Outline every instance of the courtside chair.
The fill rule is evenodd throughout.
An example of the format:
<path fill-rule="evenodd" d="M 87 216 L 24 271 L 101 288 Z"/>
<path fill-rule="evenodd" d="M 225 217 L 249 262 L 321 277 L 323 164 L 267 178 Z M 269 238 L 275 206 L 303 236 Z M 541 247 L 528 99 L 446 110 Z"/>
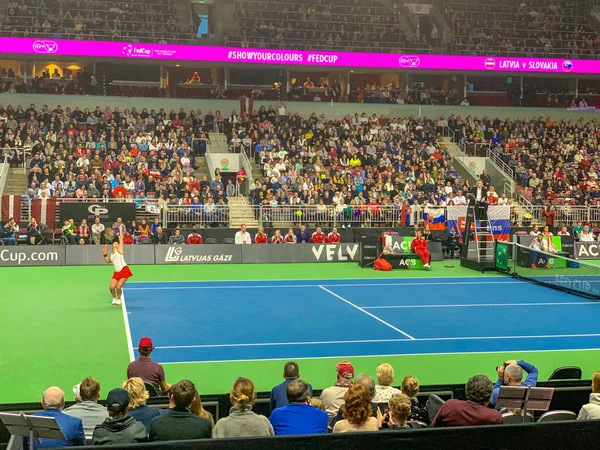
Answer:
<path fill-rule="evenodd" d="M 216 238 L 206 238 L 204 242 L 206 244 L 216 244 L 218 243 Z"/>
<path fill-rule="evenodd" d="M 558 380 L 581 380 L 582 376 L 582 369 L 577 366 L 563 366 L 565 367 L 560 367 L 554 370 L 554 371 L 549 378 L 549 381 Z"/>
<path fill-rule="evenodd" d="M 224 238 L 223 240 L 223 244 L 234 244 L 235 242 L 233 238 Z"/>
<path fill-rule="evenodd" d="M 557 410 L 553 411 L 549 411 L 543 414 L 538 420 L 539 423 L 547 422 L 566 421 L 572 421 L 577 419 L 577 414 L 571 411 L 563 410 Z"/>
<path fill-rule="evenodd" d="M 534 418 L 532 414 L 528 413 L 525 418 L 525 422 L 523 422 L 523 418 L 521 415 L 517 415 L 512 412 L 506 412 L 502 414 L 504 424 L 515 424 L 530 423 L 534 422 Z"/>
<path fill-rule="evenodd" d="M 434 419 L 438 412 L 445 402 L 442 398 L 435 394 L 431 394 L 428 399 L 426 403 L 426 408 L 428 413 L 430 424 Z"/>

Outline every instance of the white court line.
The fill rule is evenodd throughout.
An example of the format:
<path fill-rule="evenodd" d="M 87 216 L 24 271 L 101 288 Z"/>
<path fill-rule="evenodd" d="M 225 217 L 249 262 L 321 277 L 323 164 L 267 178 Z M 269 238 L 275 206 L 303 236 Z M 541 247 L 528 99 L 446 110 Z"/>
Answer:
<path fill-rule="evenodd" d="M 278 288 L 312 288 L 325 286 L 332 287 L 366 287 L 389 286 L 411 286 L 436 285 L 478 285 L 501 284 L 523 284 L 522 281 L 497 282 L 493 281 L 485 282 L 428 282 L 425 281 L 417 283 L 364 283 L 320 285 L 314 284 L 288 285 L 242 285 L 220 286 L 183 286 L 161 287 L 143 287 L 139 288 L 133 287 L 128 287 L 128 291 L 145 290 L 178 290 L 201 289 L 255 289 Z"/>
<path fill-rule="evenodd" d="M 293 346 L 296 345 L 324 345 L 345 344 L 368 343 L 383 343 L 406 342 L 456 341 L 475 340 L 498 340 L 507 339 L 511 340 L 522 339 L 554 339 L 592 337 L 600 337 L 600 334 L 572 334 L 568 335 L 554 335 L 510 336 L 490 336 L 468 337 L 440 337 L 436 338 L 384 339 L 362 340 L 313 341 L 295 342 L 246 343 L 234 344 L 208 344 L 196 345 L 164 346 L 156 347 L 156 349 L 166 349 L 164 350 L 177 349 L 227 348 L 248 347 Z"/>
<path fill-rule="evenodd" d="M 122 309 L 125 327 L 126 337 L 128 346 L 128 350 L 130 362 L 134 362 L 135 358 L 133 347 L 132 339 L 129 320 L 128 318 L 128 314 L 124 297 L 123 296 L 122 305 Z"/>
<path fill-rule="evenodd" d="M 366 358 L 381 358 L 405 356 L 429 356 L 452 355 L 467 355 L 490 354 L 503 354 L 537 353 L 560 352 L 589 351 L 600 351 L 600 348 L 587 348 L 582 349 L 561 349 L 521 350 L 507 350 L 489 351 L 467 352 L 428 353 L 408 353 L 365 355 L 355 355 L 353 356 L 346 354 L 330 356 L 306 357 L 297 357 L 291 356 L 279 358 L 257 359 L 218 360 L 196 361 L 164 362 L 159 363 L 163 365 L 186 364 L 206 364 L 255 362 L 276 361 L 289 361 L 290 359 L 299 360 L 316 360 L 333 359 L 331 360 Z"/>
<path fill-rule="evenodd" d="M 599 302 L 587 301 L 589 302 L 551 302 L 529 303 L 517 303 L 495 304 L 453 304 L 449 305 L 445 304 L 434 305 L 436 304 L 428 305 L 401 305 L 379 306 L 360 306 L 364 309 L 382 309 L 427 308 L 458 308 L 481 307 L 496 307 L 519 306 L 553 306 L 557 305 L 561 306 L 578 305 L 600 305 Z"/>

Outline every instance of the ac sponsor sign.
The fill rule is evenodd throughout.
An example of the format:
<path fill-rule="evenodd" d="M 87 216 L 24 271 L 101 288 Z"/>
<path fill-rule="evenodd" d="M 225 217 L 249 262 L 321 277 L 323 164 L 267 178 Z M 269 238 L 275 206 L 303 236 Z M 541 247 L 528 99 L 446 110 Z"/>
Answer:
<path fill-rule="evenodd" d="M 391 236 L 392 240 L 392 249 L 395 255 L 401 255 L 407 253 L 412 253 L 410 246 L 414 237 L 412 236 Z M 441 242 L 431 241 L 427 241 L 427 248 L 431 255 L 431 261 L 443 261 L 442 244 Z"/>
<path fill-rule="evenodd" d="M 155 254 L 155 264 L 231 264 L 235 263 L 239 264 L 243 262 L 241 245 L 225 244 L 218 244 L 214 245 L 158 245 L 154 246 Z"/>
<path fill-rule="evenodd" d="M 110 224 L 120 218 L 125 222 L 130 221 L 135 219 L 136 209 L 135 203 L 125 202 L 121 203 L 115 202 L 60 202 L 60 219 L 62 223 L 66 220 L 73 219 L 78 222 L 86 218 L 90 226 L 97 217 L 101 222 Z"/>
<path fill-rule="evenodd" d="M 0 267 L 21 266 L 62 266 L 66 264 L 66 254 L 64 246 L 35 246 L 31 247 L 25 246 L 0 246 Z"/>
<path fill-rule="evenodd" d="M 594 242 L 575 242 L 575 259 L 586 259 L 593 260 L 600 259 L 600 243 Z"/>

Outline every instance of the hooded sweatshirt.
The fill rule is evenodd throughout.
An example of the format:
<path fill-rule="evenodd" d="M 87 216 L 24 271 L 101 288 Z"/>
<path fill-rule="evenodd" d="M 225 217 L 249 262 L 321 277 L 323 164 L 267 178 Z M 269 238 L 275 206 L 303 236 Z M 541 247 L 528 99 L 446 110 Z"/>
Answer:
<path fill-rule="evenodd" d="M 583 406 L 580 411 L 578 416 L 578 420 L 585 420 L 600 419 L 600 393 L 590 393 L 590 399 L 589 403 Z"/>
<path fill-rule="evenodd" d="M 107 418 L 102 424 L 96 426 L 92 437 L 93 445 L 124 444 L 129 444 L 147 441 L 147 434 L 146 427 L 140 422 L 129 416 L 120 418 L 116 419 Z"/>

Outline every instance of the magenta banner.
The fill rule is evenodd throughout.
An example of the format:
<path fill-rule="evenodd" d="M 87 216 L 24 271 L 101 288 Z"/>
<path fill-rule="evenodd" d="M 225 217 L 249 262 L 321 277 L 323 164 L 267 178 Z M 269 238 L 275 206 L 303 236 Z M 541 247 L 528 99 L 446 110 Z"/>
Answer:
<path fill-rule="evenodd" d="M 576 60 L 467 56 L 390 54 L 340 52 L 276 50 L 154 44 L 83 41 L 72 41 L 45 39 L 17 38 L 0 38 L 0 55 L 14 55 L 20 58 L 26 55 L 55 56 L 106 58 L 147 59 L 167 61 L 190 61 L 224 63 L 274 64 L 282 65 L 386 69 L 399 70 L 444 70 L 457 71 L 555 73 L 560 74 L 600 74 L 600 60 Z"/>

